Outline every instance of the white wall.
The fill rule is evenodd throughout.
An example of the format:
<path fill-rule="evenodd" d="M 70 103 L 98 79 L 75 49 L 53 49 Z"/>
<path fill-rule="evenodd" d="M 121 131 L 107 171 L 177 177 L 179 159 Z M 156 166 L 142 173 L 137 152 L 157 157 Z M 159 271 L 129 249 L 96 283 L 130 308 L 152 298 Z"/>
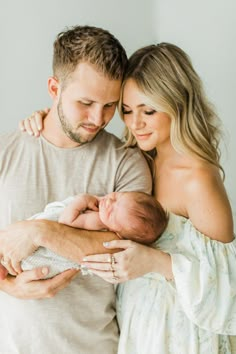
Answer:
<path fill-rule="evenodd" d="M 217 109 L 223 121 L 227 134 L 226 142 L 228 147 L 228 156 L 224 152 L 223 163 L 226 173 L 226 185 L 235 214 L 236 212 L 236 173 L 235 160 L 236 142 L 233 135 L 235 128 L 236 75 L 236 0 L 146 0 L 66 0 L 32 0 L 10 1 L 0 0 L 0 42 L 1 46 L 0 65 L 0 110 L 1 124 L 0 131 L 4 132 L 15 128 L 19 120 L 29 115 L 33 111 L 50 105 L 46 84 L 47 78 L 51 73 L 52 44 L 56 34 L 67 26 L 79 24 L 89 24 L 103 27 L 109 30 L 118 37 L 130 54 L 138 47 L 158 41 L 170 41 L 180 46 L 191 56 L 194 65 L 204 81 L 206 90 Z M 120 137 L 123 126 L 117 115 L 109 126 L 110 130 Z"/>
<path fill-rule="evenodd" d="M 203 80 L 206 92 L 214 104 L 223 123 L 225 132 L 225 145 L 222 146 L 223 151 L 222 162 L 226 175 L 225 184 L 230 198 L 236 225 L 236 141 L 235 137 L 236 129 L 236 42 L 236 4 L 235 0 L 200 0 L 196 1 L 192 0 L 180 0 L 176 1 L 166 0 L 160 0 L 155 2 L 156 10 L 156 33 L 159 42 L 163 41 L 172 42 L 178 45 L 189 54 L 195 67 Z"/>
<path fill-rule="evenodd" d="M 137 48 L 155 39 L 154 21 L 153 16 L 154 1 L 150 0 L 146 5 L 144 1 L 128 0 L 54 0 L 30 0 L 10 1 L 0 0 L 0 41 L 1 45 L 0 64 L 0 110 L 1 124 L 0 131 L 4 132 L 15 128 L 19 120 L 29 115 L 35 110 L 51 105 L 47 92 L 47 78 L 51 73 L 52 44 L 57 34 L 68 26 L 79 24 L 83 25 L 87 24 L 102 27 L 111 31 L 122 43 L 130 54 Z M 119 135 L 124 128 L 120 120 L 117 116 L 109 128 Z"/>

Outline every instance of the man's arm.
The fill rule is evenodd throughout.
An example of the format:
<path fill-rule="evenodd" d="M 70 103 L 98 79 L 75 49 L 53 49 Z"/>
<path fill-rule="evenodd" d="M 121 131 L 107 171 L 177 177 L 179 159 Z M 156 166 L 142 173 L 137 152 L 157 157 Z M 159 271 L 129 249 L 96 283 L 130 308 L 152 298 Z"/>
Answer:
<path fill-rule="evenodd" d="M 107 253 L 107 249 L 103 246 L 103 242 L 114 240 L 119 238 L 115 233 L 108 231 L 91 231 L 82 229 L 78 229 L 64 225 L 55 222 L 44 220 L 37 220 L 37 224 L 29 226 L 30 230 L 33 227 L 32 233 L 35 229 L 35 240 L 37 247 L 42 246 L 48 248 L 57 253 L 67 258 L 77 262 L 81 262 L 86 255 L 93 254 Z M 108 251 L 108 253 L 114 253 L 109 251 Z M 115 251 L 118 252 L 117 248 Z"/>
<path fill-rule="evenodd" d="M 0 258 L 3 258 L 5 262 L 4 265 L 8 270 L 14 269 L 17 273 L 21 272 L 21 268 L 20 264 L 21 260 L 26 258 L 36 250 L 40 246 L 48 248 L 61 255 L 76 262 L 80 263 L 85 255 L 104 253 L 111 253 L 118 252 L 119 249 L 108 250 L 103 247 L 103 242 L 119 239 L 118 236 L 111 232 L 91 231 L 73 228 L 69 226 L 52 221 L 44 220 L 27 220 L 25 221 L 21 221 L 11 225 L 4 230 L 0 231 Z"/>

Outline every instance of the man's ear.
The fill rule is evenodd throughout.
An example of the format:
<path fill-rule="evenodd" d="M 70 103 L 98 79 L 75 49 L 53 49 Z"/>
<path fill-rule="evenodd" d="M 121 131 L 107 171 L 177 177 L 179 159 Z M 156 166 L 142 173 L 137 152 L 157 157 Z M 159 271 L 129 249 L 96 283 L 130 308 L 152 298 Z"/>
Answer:
<path fill-rule="evenodd" d="M 58 79 L 54 77 L 49 77 L 48 80 L 48 91 L 50 96 L 53 100 L 57 98 L 59 96 L 60 86 Z"/>

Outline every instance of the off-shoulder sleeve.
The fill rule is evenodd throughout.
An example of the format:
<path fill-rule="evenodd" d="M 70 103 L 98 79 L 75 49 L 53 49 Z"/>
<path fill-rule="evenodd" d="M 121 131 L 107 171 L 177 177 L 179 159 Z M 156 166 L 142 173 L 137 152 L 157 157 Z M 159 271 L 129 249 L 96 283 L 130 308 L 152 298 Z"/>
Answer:
<path fill-rule="evenodd" d="M 185 223 L 183 231 L 179 237 L 176 250 L 171 254 L 173 271 L 177 294 L 178 299 L 187 317 L 199 327 L 214 333 L 229 335 L 236 335 L 236 242 L 235 238 L 231 243 L 224 243 L 213 240 L 202 234 L 193 227 L 192 223 L 188 219 Z"/>

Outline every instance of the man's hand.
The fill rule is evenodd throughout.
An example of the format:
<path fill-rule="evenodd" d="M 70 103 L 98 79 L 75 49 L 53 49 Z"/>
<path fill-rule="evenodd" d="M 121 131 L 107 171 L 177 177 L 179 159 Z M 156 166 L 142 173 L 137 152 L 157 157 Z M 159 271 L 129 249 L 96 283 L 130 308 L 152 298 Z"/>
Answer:
<path fill-rule="evenodd" d="M 56 295 L 59 291 L 63 289 L 71 282 L 73 278 L 77 275 L 78 271 L 74 269 L 68 270 L 58 275 L 53 278 L 44 280 L 44 278 L 48 273 L 48 268 L 38 268 L 36 269 L 22 272 L 22 273 L 15 277 L 8 275 L 5 280 L 0 281 L 0 290 L 10 295 L 20 299 L 35 299 L 50 298 Z"/>
<path fill-rule="evenodd" d="M 28 221 L 20 221 L 9 226 L 5 229 L 0 232 L 0 257 L 2 265 L 8 270 L 10 274 L 15 275 L 19 274 L 22 271 L 21 268 L 20 262 L 28 256 L 32 254 L 39 246 L 36 242 L 36 240 L 37 228 L 35 228 L 35 224 L 37 227 L 37 223 L 31 223 Z"/>
<path fill-rule="evenodd" d="M 5 279 L 8 274 L 8 273 L 7 269 L 0 264 L 0 281 Z"/>

